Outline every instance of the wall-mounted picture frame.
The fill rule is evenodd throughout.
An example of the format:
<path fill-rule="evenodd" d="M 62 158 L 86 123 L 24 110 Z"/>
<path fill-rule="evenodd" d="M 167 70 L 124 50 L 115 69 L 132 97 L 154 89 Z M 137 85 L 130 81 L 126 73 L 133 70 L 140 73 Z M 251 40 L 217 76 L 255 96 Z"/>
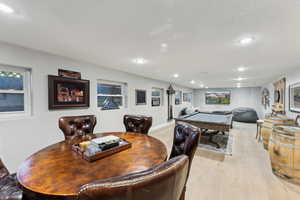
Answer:
<path fill-rule="evenodd" d="M 153 107 L 157 107 L 160 106 L 160 98 L 152 97 L 152 105 Z"/>
<path fill-rule="evenodd" d="M 289 86 L 289 104 L 290 110 L 291 112 L 295 112 L 300 113 L 300 82 L 293 84 Z"/>
<path fill-rule="evenodd" d="M 182 102 L 182 91 L 177 90 L 176 92 L 175 90 L 175 105 L 180 105 Z"/>
<path fill-rule="evenodd" d="M 192 93 L 188 92 L 184 92 L 183 95 L 183 102 L 192 102 Z"/>
<path fill-rule="evenodd" d="M 225 90 L 223 91 L 207 91 L 205 94 L 205 100 L 206 104 L 211 105 L 228 105 L 230 104 L 231 96 L 231 91 L 229 90 Z"/>
<path fill-rule="evenodd" d="M 48 106 L 49 110 L 59 109 L 82 108 L 88 108 L 90 104 L 90 84 L 89 80 L 79 80 L 67 78 L 62 77 L 58 76 L 49 75 L 48 78 Z"/>
<path fill-rule="evenodd" d="M 68 78 L 77 79 L 81 79 L 81 74 L 80 72 L 70 71 L 71 70 L 58 69 L 58 76 Z"/>
<path fill-rule="evenodd" d="M 146 90 L 136 89 L 135 92 L 136 105 L 146 105 L 147 103 L 147 92 Z"/>

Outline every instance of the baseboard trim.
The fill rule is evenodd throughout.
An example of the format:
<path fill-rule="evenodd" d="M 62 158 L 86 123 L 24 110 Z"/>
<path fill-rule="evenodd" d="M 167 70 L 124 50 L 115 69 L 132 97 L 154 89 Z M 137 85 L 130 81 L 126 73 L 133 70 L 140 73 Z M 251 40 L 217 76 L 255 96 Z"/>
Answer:
<path fill-rule="evenodd" d="M 158 131 L 158 130 L 166 128 L 169 126 L 173 125 L 175 122 L 173 119 L 172 121 L 161 124 L 151 128 L 149 132 L 151 133 L 152 132 Z"/>

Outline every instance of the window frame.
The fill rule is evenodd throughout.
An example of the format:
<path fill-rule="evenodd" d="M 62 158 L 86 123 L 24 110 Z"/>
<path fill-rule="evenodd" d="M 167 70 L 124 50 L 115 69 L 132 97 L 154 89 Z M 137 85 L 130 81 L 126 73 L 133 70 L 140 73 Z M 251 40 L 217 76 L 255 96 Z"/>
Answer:
<path fill-rule="evenodd" d="M 183 91 L 181 90 L 175 90 L 175 94 L 174 97 L 175 95 L 174 100 L 175 101 L 174 104 L 177 105 L 181 105 L 183 102 Z M 176 104 L 176 92 L 179 92 L 180 94 L 180 99 L 178 104 Z"/>
<path fill-rule="evenodd" d="M 152 86 L 151 95 L 151 106 L 154 107 L 159 107 L 163 106 L 163 102 L 164 98 L 163 99 L 164 89 L 163 88 L 153 87 Z M 160 105 L 158 106 L 153 106 L 152 103 L 152 99 L 154 98 L 159 98 L 160 100 Z M 160 92 L 160 96 L 153 96 L 152 93 L 154 91 L 159 91 Z"/>
<path fill-rule="evenodd" d="M 192 103 L 193 95 L 193 93 L 191 92 L 183 92 L 182 95 L 182 102 Z M 191 97 L 190 101 L 186 101 L 184 98 L 184 94 L 187 95 L 191 95 Z"/>
<path fill-rule="evenodd" d="M 119 106 L 119 109 L 122 109 L 127 107 L 126 104 L 126 96 L 125 91 L 126 93 L 126 88 L 127 84 L 122 82 L 115 81 L 111 81 L 99 79 L 97 81 L 96 91 L 97 89 L 96 95 L 97 93 L 97 108 L 98 108 L 102 109 L 103 107 L 102 106 L 98 106 L 98 96 L 102 96 L 117 97 L 122 97 L 122 106 Z M 121 94 L 116 95 L 108 94 L 104 94 L 98 93 L 98 84 L 106 84 L 110 85 L 121 86 Z M 113 110 L 117 110 L 115 109 L 110 109 Z M 108 110 L 110 110 L 109 108 Z"/>
<path fill-rule="evenodd" d="M 31 116 L 32 110 L 32 105 L 31 107 L 32 101 L 32 72 L 31 68 L 16 66 L 9 65 L 0 63 L 0 71 L 14 72 L 22 74 L 23 78 L 23 90 L 12 90 L 14 89 L 6 90 L 0 90 L 1 95 L 2 94 L 24 94 L 24 111 L 18 111 L 0 112 L 0 119 L 5 119 L 14 117 Z"/>

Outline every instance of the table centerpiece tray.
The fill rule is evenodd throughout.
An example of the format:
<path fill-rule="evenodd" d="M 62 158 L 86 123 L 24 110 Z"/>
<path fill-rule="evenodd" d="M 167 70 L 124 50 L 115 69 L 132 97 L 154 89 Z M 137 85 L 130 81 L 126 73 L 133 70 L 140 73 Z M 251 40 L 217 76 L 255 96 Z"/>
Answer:
<path fill-rule="evenodd" d="M 87 155 L 80 147 L 79 143 L 73 144 L 72 146 L 72 150 L 77 153 L 80 157 L 87 161 L 92 162 L 103 158 L 111 155 L 125 150 L 131 148 L 132 144 L 126 140 L 121 138 L 120 139 L 119 145 L 96 153 L 91 155 Z"/>

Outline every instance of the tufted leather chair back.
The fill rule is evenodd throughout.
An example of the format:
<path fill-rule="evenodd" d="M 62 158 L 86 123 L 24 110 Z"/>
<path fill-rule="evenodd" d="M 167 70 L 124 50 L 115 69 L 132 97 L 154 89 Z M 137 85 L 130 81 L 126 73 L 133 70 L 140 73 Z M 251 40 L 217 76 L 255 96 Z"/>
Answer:
<path fill-rule="evenodd" d="M 139 115 L 125 115 L 123 119 L 123 122 L 125 126 L 127 132 L 134 132 L 139 133 L 148 134 L 148 132 L 152 125 L 152 117 Z"/>
<path fill-rule="evenodd" d="M 98 200 L 102 199 L 109 200 L 179 200 L 181 196 L 185 183 L 188 171 L 188 164 L 189 162 L 187 156 L 183 155 L 172 159 L 158 166 L 148 170 L 141 172 L 124 176 L 116 177 L 104 180 L 97 181 L 86 185 L 82 186 L 78 196 L 80 200 Z"/>
<path fill-rule="evenodd" d="M 9 171 L 8 170 L 5 166 L 1 159 L 0 160 L 0 180 L 6 176 L 9 175 Z"/>
<path fill-rule="evenodd" d="M 189 158 L 189 172 L 190 170 L 191 164 L 197 147 L 199 142 L 200 134 L 201 133 L 190 126 L 186 124 L 181 123 L 177 123 L 175 126 L 174 133 L 173 145 L 172 150 L 170 155 L 170 159 L 180 155 L 187 155 Z"/>
<path fill-rule="evenodd" d="M 61 117 L 59 120 L 59 127 L 62 131 L 64 133 L 65 139 L 66 140 L 72 140 L 79 136 L 84 136 L 88 134 L 93 134 L 94 128 L 97 122 L 96 117 L 93 115 L 86 115 L 82 116 L 75 116 Z"/>

